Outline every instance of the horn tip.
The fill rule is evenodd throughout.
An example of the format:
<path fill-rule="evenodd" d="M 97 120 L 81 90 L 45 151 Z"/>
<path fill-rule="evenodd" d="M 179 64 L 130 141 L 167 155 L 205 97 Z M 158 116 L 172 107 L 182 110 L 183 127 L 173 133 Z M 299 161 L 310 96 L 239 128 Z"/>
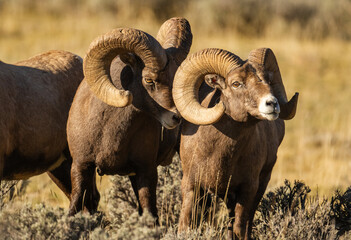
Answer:
<path fill-rule="evenodd" d="M 127 102 L 126 106 L 131 104 L 133 100 L 133 94 L 129 91 L 128 90 L 123 92 L 122 91 L 122 95 L 124 95 L 127 100 L 126 102 Z"/>
<path fill-rule="evenodd" d="M 107 99 L 103 102 L 105 102 L 109 105 L 116 107 L 122 108 L 127 106 L 131 104 L 132 104 L 133 98 L 133 96 L 131 92 L 129 91 L 121 91 L 116 94 L 119 95 L 119 97 L 114 99 Z"/>
<path fill-rule="evenodd" d="M 290 120 L 294 118 L 296 114 L 297 110 L 297 106 L 299 94 L 297 91 L 294 95 L 286 105 L 287 109 L 281 113 L 279 117 L 284 120 Z"/>

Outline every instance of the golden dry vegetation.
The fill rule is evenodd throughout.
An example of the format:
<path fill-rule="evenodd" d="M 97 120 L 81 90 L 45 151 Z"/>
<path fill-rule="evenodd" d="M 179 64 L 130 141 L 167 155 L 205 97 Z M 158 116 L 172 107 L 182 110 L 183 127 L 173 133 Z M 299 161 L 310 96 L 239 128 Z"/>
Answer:
<path fill-rule="evenodd" d="M 155 36 L 162 21 L 175 15 L 181 15 L 189 19 L 194 36 L 191 53 L 209 47 L 222 48 L 231 51 L 245 59 L 251 50 L 259 47 L 270 47 L 275 53 L 279 63 L 288 96 L 292 96 L 296 91 L 300 92 L 300 100 L 296 117 L 293 120 L 286 122 L 286 136 L 279 150 L 278 161 L 272 173 L 272 178 L 268 189 L 271 189 L 282 184 L 285 178 L 291 181 L 298 179 L 310 186 L 313 194 L 330 196 L 338 188 L 344 190 L 351 185 L 351 110 L 350 111 L 351 81 L 351 42 L 349 33 L 338 25 L 338 21 L 344 21 L 330 17 L 326 30 L 320 27 L 318 14 L 310 22 L 299 22 L 295 19 L 273 17 L 269 19 L 269 12 L 266 21 L 252 22 L 254 20 L 233 17 L 235 12 L 227 12 L 226 15 L 211 7 L 217 2 L 232 11 L 246 4 L 237 0 L 238 7 L 234 8 L 227 4 L 231 1 L 179 1 L 181 8 L 180 10 L 173 9 L 175 7 L 174 1 L 135 1 L 141 5 L 133 4 L 132 1 L 44 1 L 14 0 L 14 1 L 0 0 L 0 59 L 5 62 L 12 63 L 51 49 L 64 49 L 78 54 L 83 57 L 91 41 L 99 35 L 117 27 L 131 27 L 141 29 Z M 21 198 L 34 204 L 45 201 L 48 205 L 68 207 L 68 200 L 45 174 L 31 178 L 27 193 Z M 327 13 L 328 5 L 330 10 L 341 11 L 340 6 L 347 14 L 351 7 L 348 1 L 339 1 L 341 5 L 335 10 L 332 5 L 334 1 L 322 1 L 322 6 Z M 302 14 L 313 14 L 313 9 L 318 9 L 318 1 L 306 1 L 306 7 L 302 8 Z M 104 177 L 97 184 L 103 194 L 109 184 L 108 177 Z M 276 0 L 272 9 L 278 9 L 274 13 L 284 12 Z M 256 3 L 262 5 L 265 1 L 248 1 L 251 5 Z M 102 194 L 101 205 L 104 209 L 105 196 Z M 172 10 L 162 11 L 167 8 L 167 2 Z M 304 9 L 311 10 L 312 12 L 303 12 Z M 328 27 L 335 30 L 328 32 Z M 154 6 L 161 6 L 161 10 Z"/>

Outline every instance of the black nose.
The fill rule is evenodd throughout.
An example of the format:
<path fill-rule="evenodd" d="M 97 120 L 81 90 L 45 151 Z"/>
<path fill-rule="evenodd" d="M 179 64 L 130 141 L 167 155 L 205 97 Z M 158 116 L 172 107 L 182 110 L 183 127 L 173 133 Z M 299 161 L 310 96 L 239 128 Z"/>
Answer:
<path fill-rule="evenodd" d="M 175 114 L 175 116 L 174 114 L 172 118 L 175 122 L 179 123 L 181 119 L 181 117 L 180 116 Z"/>
<path fill-rule="evenodd" d="M 266 103 L 267 106 L 273 106 L 271 107 L 276 108 L 278 104 L 277 100 L 275 99 L 269 99 L 271 100 L 267 100 Z"/>

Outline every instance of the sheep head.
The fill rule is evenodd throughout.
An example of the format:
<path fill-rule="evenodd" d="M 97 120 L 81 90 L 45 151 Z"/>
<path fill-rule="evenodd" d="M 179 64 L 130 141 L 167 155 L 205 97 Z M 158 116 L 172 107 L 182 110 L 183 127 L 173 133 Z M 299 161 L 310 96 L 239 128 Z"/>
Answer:
<path fill-rule="evenodd" d="M 173 101 L 171 91 L 174 75 L 178 67 L 177 63 L 178 59 L 184 59 L 189 52 L 192 40 L 192 36 L 189 24 L 184 18 L 174 18 L 167 21 L 161 29 L 163 40 L 160 42 L 147 33 L 139 30 L 128 28 L 115 29 L 99 37 L 92 43 L 84 60 L 84 71 L 85 79 L 88 83 L 93 93 L 102 101 L 112 106 L 119 107 L 125 107 L 132 103 L 143 110 L 149 112 L 167 128 L 174 128 L 179 122 L 178 114 Z M 133 100 L 133 96 L 132 91 L 116 88 L 111 80 L 110 72 L 111 62 L 117 56 L 132 69 L 133 75 L 131 81 L 138 81 L 133 86 L 139 88 L 137 92 L 138 96 Z M 169 39 L 176 39 L 174 42 L 166 41 L 166 50 L 162 42 Z"/>
<path fill-rule="evenodd" d="M 296 110 L 298 93 L 288 102 L 286 98 L 285 90 L 280 75 L 278 66 L 273 53 L 270 49 L 259 49 L 251 52 L 247 61 L 243 61 L 237 56 L 229 52 L 219 49 L 206 49 L 194 54 L 184 61 L 176 74 L 173 89 L 173 95 L 175 103 L 182 116 L 187 120 L 193 123 L 202 125 L 211 124 L 219 120 L 224 113 L 228 115 L 236 121 L 247 121 L 249 116 L 262 120 L 275 120 L 279 117 L 283 119 L 290 119 L 294 117 Z M 212 108 L 206 108 L 200 105 L 198 98 L 198 91 L 200 86 L 205 79 L 208 85 L 221 91 L 220 102 Z"/>

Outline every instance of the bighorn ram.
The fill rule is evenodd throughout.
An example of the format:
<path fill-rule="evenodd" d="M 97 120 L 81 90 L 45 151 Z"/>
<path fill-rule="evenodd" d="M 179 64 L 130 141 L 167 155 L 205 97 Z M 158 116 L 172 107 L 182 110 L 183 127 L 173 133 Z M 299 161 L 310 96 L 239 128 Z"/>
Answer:
<path fill-rule="evenodd" d="M 70 174 L 71 159 L 68 149 L 66 133 L 66 127 L 69 109 L 73 100 L 74 95 L 83 77 L 82 59 L 72 53 L 61 51 L 50 51 L 13 65 L 0 62 L 0 175 L 0 179 L 6 180 L 23 179 L 46 172 L 68 197 L 71 191 Z M 62 162 L 66 157 L 67 161 Z"/>
<path fill-rule="evenodd" d="M 183 18 L 172 18 L 164 23 L 160 28 L 157 39 L 142 31 L 128 28 L 116 29 L 96 39 L 91 45 L 83 64 L 85 78 L 78 89 L 70 111 L 67 130 L 69 147 L 73 158 L 71 173 L 72 185 L 72 192 L 70 208 L 71 215 L 85 208 L 90 212 L 96 211 L 99 199 L 99 194 L 96 187 L 95 176 L 95 168 L 99 175 L 111 174 L 128 175 L 139 204 L 139 214 L 146 210 L 150 212 L 157 218 L 156 199 L 157 165 L 170 163 L 176 141 L 176 130 L 165 130 L 162 137 L 162 126 L 168 129 L 176 128 L 180 121 L 180 117 L 175 107 L 171 94 L 171 88 L 175 72 L 188 53 L 192 42 L 192 36 L 189 23 Z"/>
<path fill-rule="evenodd" d="M 228 237 L 233 239 L 233 232 L 241 239 L 249 239 L 255 210 L 268 184 L 272 169 L 276 161 L 278 148 L 284 136 L 285 128 L 283 120 L 293 119 L 296 111 L 298 97 L 298 93 L 288 102 L 278 66 L 273 52 L 269 49 L 264 48 L 251 51 L 247 61 L 243 61 L 237 56 L 229 52 L 218 49 L 207 49 L 194 54 L 186 59 L 179 68 L 175 76 L 173 87 L 173 96 L 176 107 L 182 116 L 187 120 L 182 124 L 180 148 L 180 156 L 184 173 L 181 185 L 183 198 L 179 227 L 179 231 L 184 231 L 189 227 L 194 198 L 194 190 L 196 183 L 204 190 L 209 190 L 223 198 L 227 192 L 227 205 L 231 217 L 235 217 L 235 222 L 230 223 Z M 207 85 L 201 85 L 205 79 Z"/>

